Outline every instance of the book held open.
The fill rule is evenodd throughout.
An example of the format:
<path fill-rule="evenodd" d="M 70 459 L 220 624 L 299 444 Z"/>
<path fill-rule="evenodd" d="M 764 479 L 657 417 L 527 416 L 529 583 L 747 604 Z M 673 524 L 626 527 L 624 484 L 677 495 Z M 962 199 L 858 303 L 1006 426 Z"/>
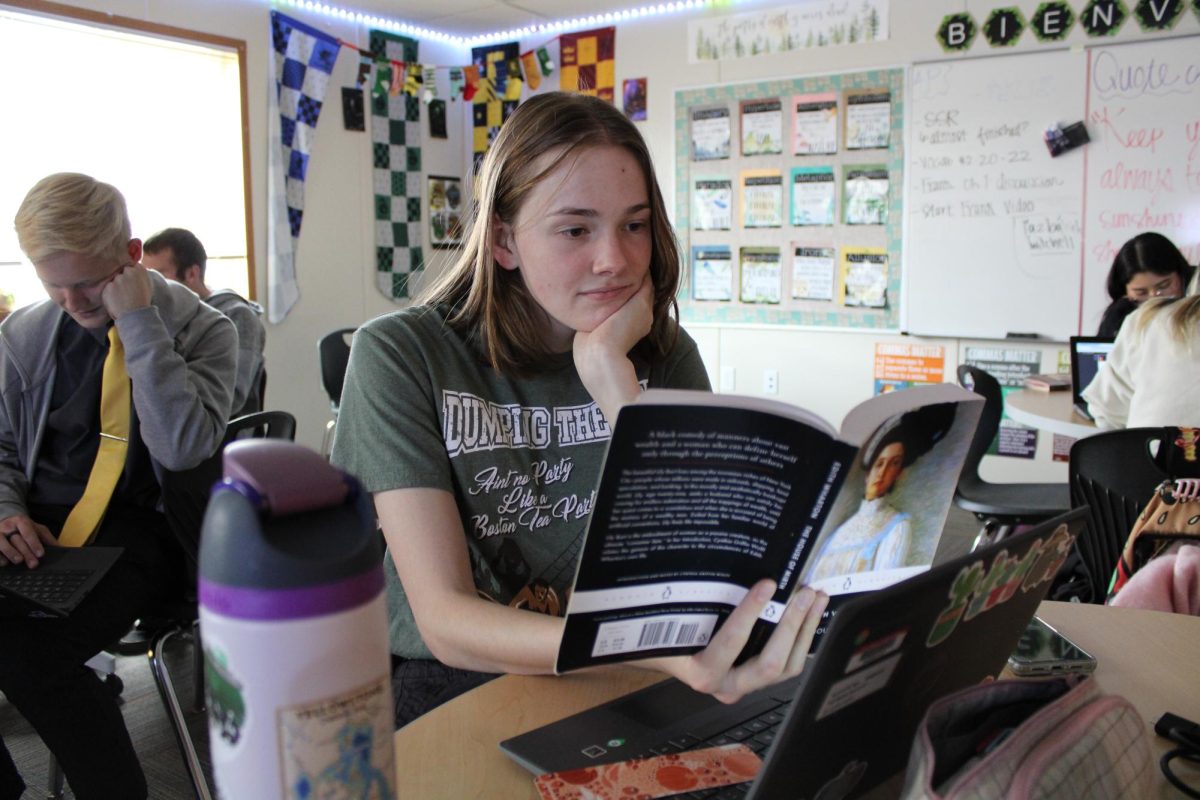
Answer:
<path fill-rule="evenodd" d="M 806 583 L 831 595 L 830 609 L 854 594 L 889 585 L 929 568 L 982 405 L 982 397 L 947 383 L 877 396 L 850 410 L 840 432 L 814 414 L 785 403 L 758 398 L 676 390 L 651 390 L 621 410 L 615 423 L 569 603 L 556 668 L 560 672 L 603 663 L 698 652 L 758 579 L 772 578 L 779 588 L 760 618 L 741 657 L 753 656 L 762 648 L 796 588 Z"/>

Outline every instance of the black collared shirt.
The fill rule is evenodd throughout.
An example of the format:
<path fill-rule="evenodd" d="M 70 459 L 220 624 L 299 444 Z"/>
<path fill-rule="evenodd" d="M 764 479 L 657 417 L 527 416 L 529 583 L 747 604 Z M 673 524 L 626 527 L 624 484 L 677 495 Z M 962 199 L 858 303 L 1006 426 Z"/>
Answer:
<path fill-rule="evenodd" d="M 49 413 L 28 498 L 28 504 L 73 506 L 82 495 L 99 447 L 100 417 L 100 400 L 103 364 L 108 351 L 107 329 L 85 329 L 65 314 L 59 329 L 56 354 L 57 366 Z M 146 447 L 140 436 L 135 409 L 132 414 L 130 439 L 123 473 L 114 493 L 113 503 L 154 509 L 161 493 Z"/>

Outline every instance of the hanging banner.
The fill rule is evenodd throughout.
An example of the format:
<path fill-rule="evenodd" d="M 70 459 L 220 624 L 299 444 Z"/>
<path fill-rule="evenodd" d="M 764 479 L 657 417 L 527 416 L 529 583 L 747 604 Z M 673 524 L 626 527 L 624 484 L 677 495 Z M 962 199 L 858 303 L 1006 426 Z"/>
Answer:
<path fill-rule="evenodd" d="M 337 39 L 272 10 L 271 27 L 273 54 L 270 63 L 272 88 L 269 92 L 268 204 L 268 319 L 273 323 L 281 322 L 299 298 L 294 259 L 300 233 L 304 207 L 304 184 L 317 125 L 329 79 L 340 49 Z"/>
<path fill-rule="evenodd" d="M 371 96 L 374 200 L 377 288 L 387 297 L 398 300 L 410 297 L 409 282 L 413 274 L 423 269 L 421 218 L 421 168 L 420 98 L 404 91 L 392 95 L 390 75 L 386 90 L 373 92 Z M 418 41 L 377 29 L 369 32 L 370 49 L 378 70 L 395 69 L 398 74 L 405 71 L 392 63 L 414 65 L 418 57 Z"/>
<path fill-rule="evenodd" d="M 521 60 L 526 79 L 531 91 L 536 91 L 540 85 L 542 74 L 534 51 L 530 51 L 521 55 Z"/>
<path fill-rule="evenodd" d="M 615 102 L 615 27 L 560 35 L 560 88 L 564 91 L 577 92 L 598 97 L 610 103 Z"/>
<path fill-rule="evenodd" d="M 483 46 L 472 48 L 472 63 L 479 76 L 478 88 L 473 98 L 473 170 L 477 172 L 502 123 L 515 111 L 519 103 L 519 99 L 504 99 L 497 89 L 497 82 L 502 76 L 507 83 L 508 62 L 519 58 L 519 46 L 516 41 L 504 44 Z M 468 67 L 468 86 L 473 76 Z"/>

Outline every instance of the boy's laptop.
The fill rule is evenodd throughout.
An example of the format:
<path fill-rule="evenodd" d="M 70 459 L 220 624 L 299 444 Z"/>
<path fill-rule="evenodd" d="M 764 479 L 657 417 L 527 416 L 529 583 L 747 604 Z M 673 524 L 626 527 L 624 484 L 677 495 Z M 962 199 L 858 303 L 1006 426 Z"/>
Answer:
<path fill-rule="evenodd" d="M 1114 344 L 1114 340 L 1109 337 L 1085 336 L 1071 336 L 1069 342 L 1072 396 L 1075 410 L 1087 419 L 1093 419 L 1081 396 L 1083 391 L 1093 380 Z"/>
<path fill-rule="evenodd" d="M 89 546 L 85 547 L 45 547 L 45 555 L 33 570 L 21 565 L 10 565 L 0 569 L 0 616 L 39 616 L 66 617 L 96 585 L 116 561 L 123 551 L 122 547 Z"/>
<path fill-rule="evenodd" d="M 930 702 L 1000 672 L 1083 526 L 1084 509 L 1078 509 L 892 586 L 865 594 L 839 608 L 816 653 L 800 677 L 726 706 L 671 679 L 500 743 L 506 754 L 536 774 L 740 741 L 763 755 L 766 762 L 754 784 L 739 787 L 755 798 L 819 796 L 823 787 L 839 786 L 862 793 L 904 768 L 915 729 Z M 724 798 L 737 786 L 713 792 Z"/>

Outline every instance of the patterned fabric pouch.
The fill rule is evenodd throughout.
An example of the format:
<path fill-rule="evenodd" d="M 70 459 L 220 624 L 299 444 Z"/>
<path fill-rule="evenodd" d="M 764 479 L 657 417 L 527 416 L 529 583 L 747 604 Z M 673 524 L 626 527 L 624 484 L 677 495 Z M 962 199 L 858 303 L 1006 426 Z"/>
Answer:
<path fill-rule="evenodd" d="M 929 709 L 916 734 L 905 780 L 904 800 L 988 800 L 1004 798 L 1114 798 L 1146 796 L 1153 767 L 1144 720 L 1125 698 L 1101 693 L 1093 677 L 1076 675 L 1044 679 L 1005 680 L 971 687 L 936 701 Z"/>
<path fill-rule="evenodd" d="M 1127 539 L 1110 584 L 1108 599 L 1112 599 L 1138 570 L 1154 558 L 1184 543 L 1200 544 L 1200 501 L 1191 499 L 1195 491 L 1196 479 L 1164 481 L 1156 490 L 1138 517 Z"/>

